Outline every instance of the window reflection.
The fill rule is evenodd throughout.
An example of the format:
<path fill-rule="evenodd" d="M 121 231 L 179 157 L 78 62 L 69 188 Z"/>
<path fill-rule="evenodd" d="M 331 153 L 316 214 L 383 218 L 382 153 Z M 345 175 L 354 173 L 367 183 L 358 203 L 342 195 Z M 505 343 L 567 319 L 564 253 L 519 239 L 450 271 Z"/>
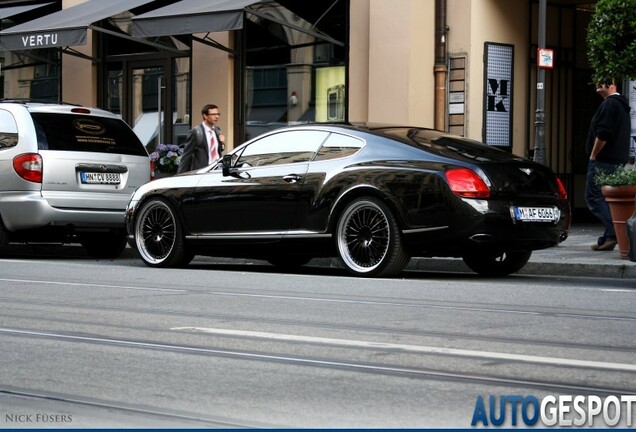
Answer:
<path fill-rule="evenodd" d="M 312 122 L 325 122 L 344 121 L 346 117 L 346 90 L 345 41 L 347 40 L 345 27 L 348 1 L 342 0 L 334 3 L 316 2 L 296 2 L 280 0 L 276 2 L 262 2 L 249 7 L 253 13 L 247 12 L 246 30 L 247 50 L 246 60 L 247 96 L 247 123 L 246 138 L 250 139 L 261 134 L 289 124 Z"/>
<path fill-rule="evenodd" d="M 20 55 L 18 53 L 6 51 L 2 52 L 4 59 L 0 61 L 3 66 L 2 71 L 2 93 L 0 97 L 8 98 L 37 99 L 51 101 L 58 101 L 60 81 L 59 52 L 53 49 L 37 49 L 35 50 L 28 50 Z M 24 64 L 24 59 L 33 59 L 40 60 L 34 64 Z"/>

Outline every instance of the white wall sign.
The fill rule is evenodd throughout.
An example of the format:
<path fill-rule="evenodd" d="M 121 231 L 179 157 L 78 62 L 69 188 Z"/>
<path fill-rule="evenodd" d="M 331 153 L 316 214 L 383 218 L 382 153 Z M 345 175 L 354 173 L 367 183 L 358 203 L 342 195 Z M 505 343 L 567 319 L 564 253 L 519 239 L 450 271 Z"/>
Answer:
<path fill-rule="evenodd" d="M 538 64 L 537 62 L 539 68 L 553 68 L 554 60 L 554 51 L 551 49 L 539 48 L 537 52 L 537 58 Z"/>
<path fill-rule="evenodd" d="M 462 103 L 453 103 L 449 104 L 449 114 L 464 114 L 465 110 L 464 109 L 464 104 Z"/>
<path fill-rule="evenodd" d="M 463 103 L 465 100 L 465 96 L 464 92 L 452 92 L 450 93 L 449 94 L 449 103 Z"/>

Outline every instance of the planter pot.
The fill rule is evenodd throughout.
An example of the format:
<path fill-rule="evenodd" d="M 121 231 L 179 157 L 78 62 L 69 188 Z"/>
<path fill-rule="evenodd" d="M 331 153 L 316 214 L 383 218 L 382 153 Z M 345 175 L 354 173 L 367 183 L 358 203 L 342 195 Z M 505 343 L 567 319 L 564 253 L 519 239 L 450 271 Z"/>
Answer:
<path fill-rule="evenodd" d="M 631 217 L 635 210 L 636 185 L 614 186 L 609 186 L 605 185 L 600 188 L 610 209 L 615 230 L 621 258 L 625 259 L 629 259 L 629 239 L 627 233 L 626 221 Z"/>

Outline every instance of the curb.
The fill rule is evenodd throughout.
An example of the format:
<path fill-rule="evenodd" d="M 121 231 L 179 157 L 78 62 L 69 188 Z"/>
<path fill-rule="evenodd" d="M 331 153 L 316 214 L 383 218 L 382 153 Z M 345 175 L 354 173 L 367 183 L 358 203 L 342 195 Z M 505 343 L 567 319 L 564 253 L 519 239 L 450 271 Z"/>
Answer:
<path fill-rule="evenodd" d="M 636 279 L 636 266 L 624 264 L 574 263 L 544 262 L 535 262 L 529 261 L 520 271 L 514 274 L 523 275 L 592 277 L 619 279 Z M 469 273 L 476 274 L 458 258 L 424 258 L 414 257 L 404 269 L 410 271 Z M 344 268 L 338 258 L 320 258 L 311 260 L 310 265 L 334 268 Z"/>
<path fill-rule="evenodd" d="M 592 277 L 622 279 L 636 279 L 636 266 L 621 264 L 612 265 L 600 264 L 544 262 L 535 262 L 529 261 L 521 270 L 514 274 L 526 275 L 565 276 Z M 454 259 L 414 258 L 405 269 L 412 270 L 435 271 L 464 272 L 474 273 L 471 269 L 467 267 L 461 259 Z"/>

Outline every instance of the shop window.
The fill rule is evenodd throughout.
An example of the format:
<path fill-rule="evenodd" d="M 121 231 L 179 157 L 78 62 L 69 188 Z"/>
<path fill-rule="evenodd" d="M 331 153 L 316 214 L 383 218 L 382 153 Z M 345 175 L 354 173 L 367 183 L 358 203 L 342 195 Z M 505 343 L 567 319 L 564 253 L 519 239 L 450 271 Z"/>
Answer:
<path fill-rule="evenodd" d="M 245 26 L 247 78 L 246 140 L 263 133 L 290 124 L 310 122 L 334 122 L 345 121 L 347 116 L 346 57 L 348 0 L 305 2 L 279 0 L 275 2 L 264 2 L 251 7 L 257 8 L 258 15 L 247 13 Z"/>
<path fill-rule="evenodd" d="M 58 101 L 60 95 L 59 52 L 54 49 L 39 49 L 30 51 L 25 55 L 12 52 L 4 52 L 5 58 L 2 62 L 3 66 L 2 80 L 3 84 L 2 97 L 9 98 L 38 99 L 44 100 Z M 41 61 L 31 64 L 24 64 L 23 60 L 28 57 L 42 59 Z"/>

